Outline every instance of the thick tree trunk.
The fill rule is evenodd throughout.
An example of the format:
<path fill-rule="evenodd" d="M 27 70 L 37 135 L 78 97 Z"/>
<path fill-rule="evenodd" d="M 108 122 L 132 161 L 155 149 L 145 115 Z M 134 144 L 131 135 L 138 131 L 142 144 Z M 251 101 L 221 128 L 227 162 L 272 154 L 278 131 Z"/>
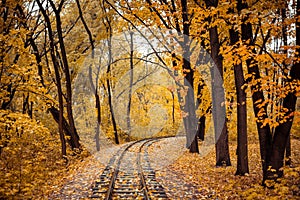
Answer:
<path fill-rule="evenodd" d="M 185 0 L 181 0 L 182 9 L 183 27 L 183 35 L 184 39 L 182 47 L 183 49 L 183 66 L 185 78 L 184 80 L 184 84 L 188 89 L 186 97 L 185 95 L 185 99 L 184 112 L 188 115 L 184 118 L 185 124 L 185 128 L 187 136 L 187 145 L 191 153 L 199 153 L 197 136 L 196 131 L 197 133 L 197 124 L 196 113 L 194 93 L 194 72 L 192 68 L 191 69 L 190 58 L 190 50 L 189 29 L 189 25 L 187 5 L 187 1 Z"/>
<path fill-rule="evenodd" d="M 223 85 L 223 57 L 219 54 L 220 52 L 219 34 L 216 26 L 209 28 L 209 32 L 211 52 L 211 56 L 213 61 L 212 74 L 212 95 L 213 105 L 212 109 L 214 122 L 216 147 L 216 166 L 230 166 L 231 164 L 229 152 L 228 141 L 228 134 L 226 118 L 225 95 Z M 218 4 L 218 0 L 205 0 L 206 5 L 208 8 L 213 7 L 217 7 Z"/>
<path fill-rule="evenodd" d="M 246 100 L 246 96 L 245 91 L 241 88 L 244 84 L 244 79 L 241 73 L 243 73 L 241 64 L 234 67 L 235 69 L 235 76 L 237 95 L 237 118 L 238 134 L 237 139 L 238 137 L 237 156 L 238 161 L 237 164 L 237 168 L 236 175 L 243 175 L 247 173 L 249 173 L 248 160 L 248 154 L 247 133 L 247 115 Z"/>
<path fill-rule="evenodd" d="M 259 84 L 255 86 L 251 86 L 252 94 L 252 99 L 255 116 L 258 120 L 256 124 L 257 124 L 257 128 L 259 137 L 260 149 L 261 158 L 263 171 L 263 182 L 266 180 L 267 174 L 266 175 L 267 169 L 267 164 L 266 162 L 269 157 L 269 149 L 271 148 L 271 144 L 272 136 L 270 130 L 270 128 L 268 124 L 264 126 L 263 125 L 261 121 L 262 121 L 267 118 L 267 109 L 265 105 L 261 108 L 258 107 L 257 102 L 263 102 L 265 101 L 263 93 Z M 246 45 L 252 46 L 253 41 L 252 25 L 249 23 L 244 23 L 241 25 L 242 33 L 242 39 Z M 248 70 L 248 74 L 253 74 L 253 79 L 261 79 L 259 70 L 258 65 L 254 59 L 250 58 L 246 61 Z M 243 9 L 248 7 L 246 3 L 242 3 L 242 0 L 238 0 L 238 10 L 239 12 Z M 261 109 L 264 111 L 263 114 L 258 115 Z M 243 19 L 244 22 L 247 19 Z"/>
<path fill-rule="evenodd" d="M 242 63 L 234 65 L 234 73 L 236 89 L 237 99 L 237 169 L 235 174 L 238 175 L 244 175 L 249 172 L 248 161 L 248 155 L 247 132 L 247 115 L 246 98 L 246 94 L 242 87 L 244 85 L 245 81 L 243 73 Z M 235 45 L 239 40 L 239 36 L 237 31 L 236 31 L 232 29 L 229 30 L 230 36 L 231 45 Z"/>
<path fill-rule="evenodd" d="M 287 166 L 291 166 L 292 162 L 291 157 L 291 141 L 290 134 L 287 140 L 286 148 L 285 153 L 285 165 Z"/>
<path fill-rule="evenodd" d="M 286 9 L 288 6 L 286 2 L 285 8 L 281 9 L 282 19 L 281 19 L 283 24 L 282 26 L 283 42 L 284 46 L 288 46 L 287 25 L 286 27 L 285 22 L 287 16 L 286 15 Z M 285 154 L 285 165 L 287 166 L 291 165 L 292 161 L 291 160 L 291 142 L 290 135 L 287 140 Z M 284 48 L 283 52 L 288 58 L 288 53 L 286 48 L 285 50 Z M 288 65 L 285 61 L 284 64 L 284 68 L 287 68 Z"/>
<path fill-rule="evenodd" d="M 212 77 L 212 82 L 213 110 L 212 108 L 213 113 L 214 125 L 215 129 L 216 151 L 216 166 L 220 166 L 224 165 L 229 166 L 231 165 L 229 154 L 228 139 L 228 134 L 226 116 L 225 99 L 225 95 L 223 85 L 223 58 L 219 53 L 220 47 L 218 35 L 217 27 L 209 28 L 211 48 L 211 52 L 212 58 L 214 62 Z"/>

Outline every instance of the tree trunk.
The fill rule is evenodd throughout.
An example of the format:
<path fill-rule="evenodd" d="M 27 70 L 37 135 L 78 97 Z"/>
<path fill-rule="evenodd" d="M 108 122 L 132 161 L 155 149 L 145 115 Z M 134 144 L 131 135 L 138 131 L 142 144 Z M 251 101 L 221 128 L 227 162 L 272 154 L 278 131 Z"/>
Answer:
<path fill-rule="evenodd" d="M 69 66 L 67 58 L 67 56 L 63 39 L 62 29 L 61 25 L 60 10 L 56 10 L 53 5 L 52 7 L 54 10 L 56 18 L 56 25 L 60 47 L 63 64 L 64 76 L 65 74 L 66 82 L 66 100 L 68 119 L 71 130 L 71 138 L 75 144 L 75 148 L 79 149 L 80 145 L 79 141 L 80 139 L 76 129 L 74 120 L 73 116 L 72 101 L 72 86 L 70 74 L 69 70 Z"/>
<path fill-rule="evenodd" d="M 295 94 L 296 93 L 291 92 L 284 98 L 283 107 L 289 109 L 285 116 L 289 116 L 288 120 L 285 122 L 280 124 L 276 127 L 275 132 L 273 138 L 272 146 L 270 155 L 270 159 L 266 160 L 268 161 L 267 179 L 275 179 L 279 178 L 283 176 L 283 171 L 282 167 L 284 166 L 284 157 L 287 141 L 288 143 L 289 136 L 293 121 L 293 114 L 295 110 L 295 107 L 297 98 Z M 300 67 L 299 63 L 297 67 Z M 297 78 L 300 80 L 300 77 Z M 293 65 L 296 66 L 297 64 Z"/>
<path fill-rule="evenodd" d="M 92 90 L 93 91 L 96 103 L 95 102 L 95 107 L 97 111 L 97 124 L 95 136 L 96 147 L 97 151 L 100 151 L 100 142 L 99 138 L 100 134 L 101 114 L 101 110 L 100 99 L 98 92 L 98 81 L 99 69 L 96 78 L 96 83 L 94 86 L 92 74 L 92 69 L 90 65 L 89 68 L 89 79 Z M 92 59 L 94 59 L 94 53 L 92 53 Z"/>
<path fill-rule="evenodd" d="M 197 135 L 200 140 L 204 141 L 205 135 L 205 127 L 206 129 L 205 125 L 206 121 L 206 116 L 204 115 L 200 117 L 198 122 L 199 124 L 198 123 Z"/>
<path fill-rule="evenodd" d="M 206 118 L 204 114 L 199 118 L 198 122 L 197 135 L 200 140 L 204 141 L 205 129 L 205 124 Z M 202 100 L 202 95 L 201 93 L 204 87 L 204 84 L 198 84 L 197 97 L 197 107 L 196 105 L 197 109 L 200 105 Z"/>
<path fill-rule="evenodd" d="M 213 61 L 212 74 L 212 93 L 213 107 L 212 109 L 214 122 L 216 147 L 216 166 L 230 166 L 231 164 L 229 152 L 228 141 L 228 134 L 226 118 L 225 95 L 223 85 L 223 57 L 219 54 L 220 52 L 219 34 L 216 26 L 209 28 L 210 43 L 211 51 L 211 56 Z M 218 0 L 205 0 L 206 5 L 208 8 L 213 7 L 217 7 L 218 4 Z M 211 19 L 208 20 L 211 21 Z"/>
<path fill-rule="evenodd" d="M 48 111 L 52 114 L 54 120 L 59 124 L 60 124 L 60 110 L 59 110 L 53 106 L 49 108 L 48 107 Z M 69 136 L 70 139 L 71 137 L 71 128 L 68 123 L 64 116 L 62 118 L 62 129 L 65 134 L 65 135 Z M 67 139 L 67 141 L 71 148 L 75 148 L 75 145 L 73 140 L 69 139 Z"/>
<path fill-rule="evenodd" d="M 281 9 L 282 16 L 282 24 L 283 22 L 282 28 L 282 32 L 283 34 L 282 39 L 283 37 L 283 42 L 284 46 L 288 46 L 287 25 L 286 27 L 285 22 L 287 16 L 286 15 L 286 9 L 288 6 L 286 2 L 285 8 Z M 291 160 L 291 146 L 290 135 L 287 140 L 285 152 L 285 164 L 286 166 L 290 166 L 292 161 Z M 285 50 L 284 48 L 283 52 L 288 58 L 288 53 L 286 48 Z M 284 68 L 286 69 L 288 65 L 284 60 Z"/>
<path fill-rule="evenodd" d="M 131 131 L 131 120 L 130 116 L 131 108 L 132 89 L 133 85 L 133 53 L 133 33 L 134 32 L 130 31 L 130 72 L 129 70 L 130 75 L 129 90 L 128 97 L 127 114 L 127 127 L 128 135 L 130 135 Z"/>
<path fill-rule="evenodd" d="M 97 124 L 95 136 L 96 148 L 97 151 L 100 151 L 100 142 L 99 138 L 100 134 L 101 114 L 101 111 L 100 98 L 98 94 L 98 82 L 100 67 L 99 65 L 98 70 L 96 78 L 96 84 L 94 85 L 92 77 L 92 69 L 90 65 L 89 70 L 89 77 L 91 86 L 95 97 L 96 105 L 95 105 L 97 112 Z M 87 34 L 88 34 L 89 41 L 91 45 L 92 53 L 92 60 L 94 60 L 95 48 L 94 42 L 91 31 L 90 30 L 84 18 L 80 3 L 80 1 L 78 0 L 76 0 L 76 4 L 79 12 L 79 16 L 83 24 Z"/>
<path fill-rule="evenodd" d="M 185 97 L 184 112 L 188 115 L 184 118 L 185 124 L 185 128 L 187 136 L 187 148 L 188 146 L 190 152 L 193 153 L 199 153 L 198 143 L 197 136 L 196 131 L 197 133 L 197 124 L 196 113 L 194 93 L 194 72 L 192 68 L 191 69 L 190 58 L 190 50 L 189 29 L 189 25 L 187 5 L 187 1 L 185 0 L 181 0 L 182 8 L 183 30 L 183 35 L 184 39 L 182 47 L 183 49 L 183 68 L 185 77 L 184 81 L 184 85 L 188 88 L 187 94 Z"/>
<path fill-rule="evenodd" d="M 112 43 L 111 45 L 112 40 L 112 36 L 113 34 L 111 25 L 111 21 L 107 15 L 107 9 L 105 6 L 105 1 L 102 2 L 102 7 L 103 11 L 106 15 L 103 21 L 105 25 L 107 34 L 108 53 L 108 58 L 107 69 L 106 73 L 108 77 L 106 80 L 108 97 L 108 102 L 110 110 L 112 123 L 113 127 L 114 135 L 116 144 L 119 144 L 119 141 L 117 129 L 117 125 L 115 119 L 113 107 L 112 102 L 112 95 L 110 79 L 111 71 L 112 55 Z"/>
<path fill-rule="evenodd" d="M 284 115 L 288 118 L 285 122 L 281 123 L 276 127 L 273 139 L 271 152 L 270 159 L 267 166 L 274 170 L 268 170 L 268 179 L 275 179 L 279 178 L 283 176 L 283 172 L 282 168 L 284 164 L 284 155 L 290 136 L 290 131 L 292 126 L 296 105 L 297 97 L 295 91 L 290 91 L 284 99 L 283 102 L 283 107 L 289 111 Z M 290 71 L 290 79 L 287 80 L 287 84 L 292 84 L 292 83 L 296 84 L 296 82 L 300 80 L 300 63 L 298 59 L 293 65 Z M 296 22 L 296 46 L 298 47 L 296 50 L 296 56 L 299 60 L 300 54 L 300 22 L 298 19 Z M 297 0 L 297 16 L 300 16 L 300 0 Z"/>
<path fill-rule="evenodd" d="M 97 116 L 97 124 L 95 138 L 96 143 L 96 147 L 97 151 L 100 151 L 100 139 L 99 141 L 100 133 L 101 117 L 101 111 L 100 98 L 98 94 L 98 90 L 96 90 L 95 97 L 96 102 Z"/>
<path fill-rule="evenodd" d="M 265 101 L 264 96 L 262 90 L 255 88 L 262 88 L 260 87 L 262 86 L 259 85 L 255 86 L 251 86 L 252 94 L 252 99 L 255 116 L 259 121 L 256 121 L 259 138 L 260 148 L 261 159 L 262 163 L 263 175 L 263 183 L 266 179 L 267 166 L 266 161 L 269 156 L 269 151 L 267 150 L 271 148 L 271 144 L 272 136 L 270 130 L 270 128 L 268 124 L 264 126 L 263 125 L 261 121 L 262 121 L 267 118 L 266 105 L 261 108 L 257 107 L 257 102 L 263 102 Z M 246 45 L 252 46 L 253 41 L 252 25 L 249 23 L 244 23 L 248 19 L 246 18 L 242 20 L 244 22 L 241 26 L 242 32 L 242 39 Z M 256 61 L 252 58 L 249 58 L 246 62 L 248 70 L 248 74 L 253 74 L 255 80 L 256 79 L 261 79 L 260 75 L 258 65 Z M 242 3 L 242 0 L 238 0 L 238 9 L 239 13 L 242 9 L 249 7 L 246 3 Z M 262 115 L 257 115 L 262 108 L 264 111 Z M 253 49 L 253 50 L 255 54 L 255 50 Z M 248 42 L 250 43 L 245 43 Z"/>
<path fill-rule="evenodd" d="M 8 100 L 5 101 L 5 100 L 2 102 L 1 109 L 5 109 L 4 110 L 8 108 L 14 97 L 16 90 L 16 88 L 12 88 L 12 84 L 10 83 L 7 88 L 6 91 L 7 89 L 7 94 L 6 96 Z"/>
<path fill-rule="evenodd" d="M 109 78 L 108 77 L 106 81 L 107 83 L 108 97 L 108 101 L 111 115 L 112 123 L 114 132 L 115 142 L 117 144 L 119 144 L 118 134 L 117 131 L 117 127 L 115 119 L 113 107 L 112 102 L 112 100 L 111 87 Z M 107 73 L 109 76 L 111 69 L 110 71 L 111 66 L 111 62 L 110 60 L 107 68 Z M 111 44 L 109 48 L 111 49 Z M 109 54 L 111 54 L 110 52 Z"/>
<path fill-rule="evenodd" d="M 53 36 L 54 37 L 53 33 L 50 19 L 45 10 L 42 4 L 39 0 L 37 0 L 37 3 L 41 11 L 46 23 L 49 36 L 50 44 L 50 53 L 53 64 L 54 69 L 55 73 L 56 82 L 58 93 L 59 108 L 58 117 L 58 121 L 57 119 L 58 124 L 60 139 L 62 147 L 62 155 L 65 156 L 66 154 L 66 144 L 64 135 L 63 130 L 63 95 L 59 70 L 59 64 L 55 55 L 54 48 L 55 50 L 54 40 Z"/>
<path fill-rule="evenodd" d="M 291 139 L 289 134 L 289 138 L 288 136 L 285 152 L 285 165 L 287 166 L 291 166 L 292 162 L 291 157 Z"/>
<path fill-rule="evenodd" d="M 172 118 L 173 130 L 175 126 L 175 99 L 173 91 L 169 91 L 171 92 L 172 100 Z"/>
<path fill-rule="evenodd" d="M 113 107 L 112 102 L 112 95 L 110 82 L 109 78 L 111 73 L 111 54 L 112 56 L 111 49 L 111 40 L 109 37 L 108 41 L 109 55 L 109 59 L 107 69 L 107 73 L 108 77 L 106 81 L 107 82 L 108 100 L 111 116 L 112 123 L 114 132 L 115 142 L 117 144 L 119 144 L 118 134 L 117 131 L 117 127 L 115 119 Z"/>
<path fill-rule="evenodd" d="M 218 35 L 217 27 L 209 28 L 210 36 L 211 50 L 212 58 L 214 62 L 212 77 L 212 85 L 213 107 L 212 111 L 213 111 L 214 126 L 215 130 L 216 150 L 216 166 L 222 166 L 224 165 L 229 166 L 231 165 L 229 153 L 228 140 L 228 134 L 226 116 L 225 99 L 225 95 L 223 85 L 223 58 L 219 53 L 220 47 Z"/>
<path fill-rule="evenodd" d="M 245 81 L 243 73 L 242 63 L 234 65 L 234 73 L 236 89 L 237 99 L 237 154 L 237 169 L 235 174 L 238 175 L 244 175 L 249 172 L 248 161 L 248 155 L 247 132 L 247 115 L 246 98 L 246 94 L 242 87 L 244 85 Z M 239 40 L 238 32 L 233 29 L 229 30 L 230 35 L 230 39 L 231 45 L 236 45 L 236 44 Z"/>

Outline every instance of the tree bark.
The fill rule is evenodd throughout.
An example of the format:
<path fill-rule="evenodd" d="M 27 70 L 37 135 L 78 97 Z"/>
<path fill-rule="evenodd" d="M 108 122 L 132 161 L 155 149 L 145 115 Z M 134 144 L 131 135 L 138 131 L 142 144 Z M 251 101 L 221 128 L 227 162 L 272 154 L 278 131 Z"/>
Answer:
<path fill-rule="evenodd" d="M 291 139 L 290 134 L 287 140 L 285 152 L 285 164 L 286 166 L 290 166 L 292 165 L 291 154 Z"/>
<path fill-rule="evenodd" d="M 188 115 L 184 118 L 185 124 L 185 128 L 187 136 L 187 145 L 191 153 L 199 153 L 198 143 L 197 136 L 197 124 L 196 113 L 194 93 L 194 72 L 192 68 L 191 69 L 190 58 L 190 48 L 189 31 L 190 27 L 188 17 L 187 1 L 185 0 L 181 0 L 182 8 L 183 30 L 183 34 L 184 40 L 182 45 L 183 49 L 183 68 L 185 77 L 184 80 L 184 84 L 187 88 L 187 94 L 185 97 L 184 112 Z"/>
<path fill-rule="evenodd" d="M 96 90 L 95 94 L 96 106 L 95 104 L 97 111 L 97 124 L 95 136 L 96 148 L 97 151 L 100 151 L 100 133 L 101 117 L 101 111 L 100 98 L 98 92 L 98 90 Z"/>
<path fill-rule="evenodd" d="M 111 21 L 108 16 L 106 15 L 104 20 L 103 21 L 106 27 L 107 34 L 108 34 L 107 38 L 108 50 L 108 60 L 107 69 L 106 73 L 108 77 L 106 80 L 108 96 L 108 100 L 111 116 L 112 123 L 114 132 L 115 142 L 117 144 L 119 144 L 119 141 L 117 129 L 117 125 L 115 119 L 113 107 L 112 102 L 112 95 L 110 79 L 111 72 L 112 54 L 112 43 L 111 45 L 112 34 Z M 103 5 L 103 10 L 107 15 L 105 5 L 105 4 L 103 1 L 102 7 Z"/>
<path fill-rule="evenodd" d="M 37 0 L 37 3 L 42 14 L 45 20 L 48 32 L 50 43 L 50 53 L 53 64 L 54 69 L 55 73 L 56 82 L 58 93 L 59 108 L 58 117 L 58 124 L 60 139 L 62 147 L 61 146 L 62 154 L 64 157 L 66 154 L 66 144 L 64 135 L 63 130 L 63 108 L 64 110 L 63 101 L 63 95 L 59 70 L 59 64 L 55 55 L 55 48 L 52 28 L 50 19 L 45 10 L 42 4 L 39 0 Z"/>
<path fill-rule="evenodd" d="M 264 102 L 265 100 L 260 84 L 256 86 L 251 86 L 252 94 L 252 99 L 255 116 L 259 121 L 256 121 L 259 138 L 260 148 L 261 159 L 262 163 L 263 175 L 263 182 L 266 180 L 267 174 L 266 175 L 267 170 L 267 158 L 269 158 L 269 150 L 271 147 L 272 134 L 271 136 L 270 128 L 268 124 L 263 127 L 262 121 L 268 117 L 267 114 L 266 105 L 261 108 L 258 107 L 258 102 Z M 242 39 L 244 43 L 249 46 L 253 45 L 253 37 L 252 26 L 250 23 L 246 23 L 247 17 L 242 21 L 245 22 L 241 25 L 242 33 Z M 248 74 L 253 74 L 255 80 L 261 78 L 257 62 L 253 58 L 249 58 L 246 62 L 248 70 Z M 238 0 L 238 11 L 240 12 L 249 6 L 245 3 L 242 3 L 242 0 Z M 261 109 L 264 111 L 262 115 L 257 115 Z M 255 53 L 255 49 L 253 49 L 253 53 Z"/>
<path fill-rule="evenodd" d="M 65 134 L 65 135 L 69 136 L 70 139 L 71 137 L 71 129 L 70 125 L 69 125 L 67 120 L 66 120 L 64 116 L 62 119 L 62 127 L 63 131 Z M 49 108 L 48 109 L 48 110 L 51 114 L 52 115 L 54 120 L 59 124 L 59 119 L 60 111 L 56 108 L 53 106 Z M 74 144 L 73 140 L 69 139 L 67 139 L 67 141 L 71 148 L 75 148 L 75 144 Z"/>
<path fill-rule="evenodd" d="M 286 27 L 285 22 L 287 16 L 286 15 L 286 9 L 288 6 L 286 2 L 285 8 L 281 9 L 282 19 L 282 23 L 283 23 L 282 27 L 282 31 L 283 35 L 282 34 L 283 42 L 284 46 L 288 46 L 287 25 Z M 290 139 L 291 141 L 290 135 L 287 140 L 285 152 L 285 165 L 287 166 L 291 165 L 291 143 Z M 287 49 L 284 49 L 284 53 L 288 58 L 288 54 Z M 287 65 L 285 61 L 284 62 L 284 68 L 286 69 L 288 65 Z"/>
<path fill-rule="evenodd" d="M 99 138 L 100 134 L 101 114 L 101 110 L 100 99 L 98 92 L 98 79 L 99 69 L 96 78 L 96 84 L 94 84 L 92 74 L 92 69 L 90 65 L 89 67 L 89 79 L 92 90 L 94 94 L 95 100 L 96 101 L 95 106 L 97 113 L 97 123 L 95 136 L 96 148 L 97 151 L 100 151 L 100 142 Z M 91 56 L 94 57 L 94 54 Z"/>
<path fill-rule="evenodd" d="M 6 91 L 7 89 L 7 93 L 6 97 L 9 99 L 7 101 L 3 101 L 1 106 L 1 110 L 2 109 L 4 110 L 8 108 L 12 101 L 14 97 L 16 90 L 17 89 L 12 87 L 12 83 L 10 83 L 7 88 Z"/>
<path fill-rule="evenodd" d="M 205 124 L 206 118 L 204 113 L 199 119 L 198 122 L 197 135 L 200 140 L 204 141 L 205 129 Z M 197 103 L 196 107 L 198 108 L 200 105 L 202 101 L 202 95 L 201 93 L 204 87 L 204 84 L 198 84 L 197 95 Z"/>
<path fill-rule="evenodd" d="M 249 172 L 248 161 L 248 155 L 247 132 L 247 115 L 246 98 L 246 94 L 244 90 L 242 88 L 245 83 L 244 75 L 243 72 L 242 63 L 238 64 L 234 64 L 234 75 L 236 88 L 237 100 L 237 169 L 235 175 L 244 175 Z M 233 29 L 229 30 L 230 35 L 230 39 L 231 45 L 236 45 L 236 44 L 239 40 L 239 33 Z"/>
<path fill-rule="evenodd" d="M 133 85 L 133 53 L 133 33 L 134 32 L 130 31 L 130 72 L 129 70 L 130 75 L 129 90 L 128 97 L 127 114 L 127 127 L 128 135 L 130 135 L 131 131 L 131 120 L 130 116 L 131 108 L 132 89 Z"/>
<path fill-rule="evenodd" d="M 216 146 L 216 166 L 230 166 L 231 164 L 229 152 L 228 141 L 228 134 L 226 118 L 225 95 L 223 85 L 223 58 L 220 54 L 220 46 L 218 30 L 216 26 L 209 28 L 209 32 L 211 52 L 211 56 L 213 61 L 212 74 L 212 85 L 213 107 L 212 109 L 214 122 Z M 205 0 L 207 8 L 213 7 L 217 7 L 218 3 L 218 0 Z M 208 20 L 211 21 L 211 19 Z"/>
<path fill-rule="evenodd" d="M 98 92 L 98 80 L 99 76 L 100 66 L 98 66 L 98 68 L 96 78 L 96 82 L 94 86 L 92 75 L 92 69 L 90 65 L 89 67 L 89 78 L 93 93 L 94 93 L 95 101 L 96 101 L 95 105 L 97 112 L 97 123 L 95 136 L 96 148 L 97 151 L 100 151 L 100 135 L 101 115 L 101 109 L 100 98 Z M 88 34 L 89 41 L 91 45 L 92 53 L 91 57 L 93 61 L 95 57 L 95 47 L 94 42 L 91 31 L 90 30 L 84 18 L 80 3 L 80 1 L 78 0 L 76 0 L 76 4 L 79 12 L 79 16 L 83 24 L 87 34 Z"/>
<path fill-rule="evenodd" d="M 62 27 L 61 28 L 60 8 L 56 9 L 54 4 L 51 4 L 52 0 L 50 3 L 54 11 L 56 19 L 56 28 L 57 30 L 60 49 L 63 64 L 63 68 L 66 81 L 66 103 L 68 118 L 69 123 L 71 130 L 71 137 L 74 142 L 75 146 L 75 148 L 79 149 L 80 145 L 79 141 L 80 139 L 76 129 L 74 120 L 73 116 L 72 101 L 72 86 L 70 74 L 69 69 L 69 65 L 68 63 L 66 51 L 63 38 Z"/>
<path fill-rule="evenodd" d="M 285 117 L 287 118 L 285 122 L 281 123 L 276 127 L 275 132 L 273 138 L 272 145 L 269 162 L 268 163 L 268 168 L 270 165 L 270 170 L 267 171 L 267 179 L 275 179 L 279 178 L 283 176 L 283 171 L 282 167 L 284 166 L 284 155 L 290 136 L 290 132 L 292 125 L 295 111 L 296 107 L 297 96 L 295 91 L 290 91 L 284 99 L 283 102 L 283 108 L 288 109 L 287 113 L 285 113 Z M 295 84 L 295 85 L 299 84 L 300 78 L 300 63 L 298 59 L 293 65 L 290 71 L 289 76 L 290 74 L 290 79 L 288 79 L 286 84 Z M 296 45 L 297 47 L 296 52 L 296 56 L 299 60 L 300 56 L 300 22 L 298 19 L 296 22 Z M 300 0 L 297 0 L 297 12 L 296 16 L 300 16 Z"/>
<path fill-rule="evenodd" d="M 288 112 L 285 114 L 288 118 L 286 122 L 280 124 L 276 127 L 275 132 L 273 138 L 272 146 L 270 155 L 270 159 L 268 159 L 268 162 L 267 179 L 275 179 L 279 178 L 283 176 L 283 171 L 282 167 L 284 166 L 284 158 L 286 146 L 287 143 L 290 135 L 290 131 L 292 126 L 293 120 L 293 115 L 295 111 L 295 107 L 297 98 L 294 92 L 291 92 L 284 98 L 283 107 L 288 109 Z M 300 66 L 298 63 L 292 66 L 295 68 L 297 64 L 299 68 Z M 300 80 L 300 76 L 298 76 L 298 80 Z"/>

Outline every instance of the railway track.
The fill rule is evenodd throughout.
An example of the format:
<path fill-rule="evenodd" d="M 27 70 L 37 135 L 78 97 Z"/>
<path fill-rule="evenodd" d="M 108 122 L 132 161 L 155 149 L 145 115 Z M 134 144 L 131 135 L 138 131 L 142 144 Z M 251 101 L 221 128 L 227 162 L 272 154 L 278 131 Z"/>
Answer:
<path fill-rule="evenodd" d="M 109 163 L 106 167 L 103 172 L 100 176 L 100 179 L 96 181 L 91 198 L 96 199 L 106 199 L 104 200 L 121 199 L 168 199 L 168 198 L 163 188 L 157 181 L 155 175 L 155 170 L 151 166 L 149 159 L 148 149 L 153 143 L 157 142 L 160 138 L 153 138 L 151 139 L 146 139 L 137 141 L 130 144 L 121 149 L 110 159 Z"/>

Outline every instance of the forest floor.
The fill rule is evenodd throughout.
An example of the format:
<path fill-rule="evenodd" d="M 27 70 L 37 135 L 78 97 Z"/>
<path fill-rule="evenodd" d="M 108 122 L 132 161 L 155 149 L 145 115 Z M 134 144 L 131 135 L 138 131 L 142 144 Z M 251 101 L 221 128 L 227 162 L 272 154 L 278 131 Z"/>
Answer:
<path fill-rule="evenodd" d="M 235 143 L 230 145 L 231 160 L 232 166 L 215 168 L 215 155 L 213 145 L 204 149 L 200 147 L 201 154 L 191 154 L 184 148 L 178 148 L 178 144 L 182 144 L 183 140 L 177 138 L 174 142 L 172 139 L 165 139 L 153 144 L 149 149 L 149 153 L 152 165 L 156 170 L 156 175 L 158 180 L 164 187 L 170 199 L 300 199 L 300 140 L 292 139 L 292 167 L 285 167 L 285 176 L 281 182 L 275 185 L 275 189 L 267 189 L 260 186 L 262 178 L 262 174 L 258 144 L 254 142 L 249 142 L 249 163 L 250 173 L 245 176 L 234 176 L 237 162 L 235 153 L 236 149 Z M 70 169 L 63 179 L 60 180 L 58 185 L 53 186 L 49 199 L 87 199 L 91 194 L 91 189 L 95 181 L 103 171 L 105 165 L 101 161 L 102 158 L 95 154 L 79 162 Z"/>

